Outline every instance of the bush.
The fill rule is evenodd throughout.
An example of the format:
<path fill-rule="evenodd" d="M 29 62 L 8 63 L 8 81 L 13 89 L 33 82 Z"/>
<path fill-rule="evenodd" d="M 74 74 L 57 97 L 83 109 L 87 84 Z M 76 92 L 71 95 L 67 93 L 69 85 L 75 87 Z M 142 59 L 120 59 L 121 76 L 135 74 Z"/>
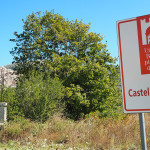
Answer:
<path fill-rule="evenodd" d="M 63 87 L 61 83 L 58 78 L 53 78 L 55 79 L 50 78 L 50 75 L 42 73 L 38 73 L 35 70 L 31 71 L 28 77 L 22 76 L 18 82 L 16 89 L 16 99 L 19 103 L 21 111 L 23 112 L 24 116 L 33 120 L 44 121 L 56 112 L 57 112 L 64 108 L 63 107 L 62 99 L 63 97 Z"/>
<path fill-rule="evenodd" d="M 113 64 L 102 65 L 96 60 L 92 61 L 88 56 L 86 59 L 78 60 L 75 56 L 71 55 L 63 55 L 65 56 L 54 55 L 53 57 L 53 61 L 48 61 L 49 68 L 52 72 L 52 74 L 51 75 L 59 77 L 63 82 L 63 85 L 66 87 L 64 100 L 66 105 L 65 106 L 65 112 L 67 116 L 68 117 L 77 120 L 91 113 L 100 111 L 99 112 L 99 116 L 102 117 L 117 116 L 122 102 L 121 101 L 121 91 L 118 87 L 119 81 L 119 75 L 118 66 L 114 66 Z"/>
<path fill-rule="evenodd" d="M 15 97 L 16 95 L 16 89 L 14 88 L 9 87 L 5 89 L 4 97 L 4 101 L 8 103 L 7 112 L 7 120 L 14 120 L 18 118 L 19 116 L 23 116 L 23 112 L 21 111 L 19 107 L 19 103 L 16 99 Z"/>

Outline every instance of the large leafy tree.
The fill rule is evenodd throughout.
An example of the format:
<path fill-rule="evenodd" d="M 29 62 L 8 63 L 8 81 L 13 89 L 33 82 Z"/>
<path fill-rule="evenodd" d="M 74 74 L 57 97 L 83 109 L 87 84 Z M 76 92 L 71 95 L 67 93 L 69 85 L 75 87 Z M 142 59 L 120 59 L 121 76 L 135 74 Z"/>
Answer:
<path fill-rule="evenodd" d="M 102 39 L 103 39 L 100 35 L 93 32 L 89 32 L 90 24 L 85 24 L 81 21 L 76 20 L 72 21 L 67 20 L 60 15 L 53 12 L 55 11 L 50 11 L 52 12 L 47 12 L 42 15 L 38 12 L 27 16 L 27 18 L 23 21 L 24 25 L 23 28 L 23 32 L 21 33 L 14 32 L 15 38 L 10 40 L 16 43 L 16 45 L 10 53 L 14 56 L 14 62 L 19 65 L 19 71 L 23 72 L 27 71 L 27 68 L 32 66 L 36 61 L 36 65 L 42 61 L 40 60 L 52 59 L 53 53 L 56 53 L 62 56 L 65 54 L 69 55 L 73 55 L 79 59 L 84 58 L 88 56 L 92 59 L 97 59 L 101 64 L 105 64 L 107 62 L 112 62 L 112 57 L 108 56 L 111 55 L 107 52 L 105 44 L 102 44 Z"/>
<path fill-rule="evenodd" d="M 66 105 L 66 111 L 71 118 L 78 119 L 82 114 L 84 115 L 97 111 L 101 112 L 100 116 L 105 116 L 109 114 L 113 114 L 117 109 L 116 109 L 120 104 L 119 97 L 120 99 L 120 92 L 117 86 L 119 81 L 118 67 L 115 63 L 115 61 L 110 55 L 107 49 L 107 45 L 102 43 L 103 37 L 102 39 L 101 35 L 90 31 L 90 24 L 85 24 L 81 21 L 76 20 L 72 21 L 67 20 L 60 15 L 54 13 L 54 11 L 49 12 L 45 12 L 43 15 L 39 12 L 28 15 L 26 19 L 22 21 L 24 24 L 22 33 L 14 32 L 15 38 L 10 40 L 17 44 L 11 52 L 14 57 L 14 61 L 17 65 L 16 66 L 17 72 L 25 74 L 32 68 L 36 68 L 39 72 L 40 71 L 50 72 L 51 77 L 57 77 L 64 82 L 62 83 L 66 88 L 65 96 L 64 100 Z"/>

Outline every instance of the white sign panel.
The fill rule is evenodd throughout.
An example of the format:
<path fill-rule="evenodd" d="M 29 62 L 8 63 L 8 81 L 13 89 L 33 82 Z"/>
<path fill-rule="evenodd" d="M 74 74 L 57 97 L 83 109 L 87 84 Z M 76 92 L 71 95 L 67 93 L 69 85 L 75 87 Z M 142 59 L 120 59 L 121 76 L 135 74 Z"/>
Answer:
<path fill-rule="evenodd" d="M 130 19 L 119 21 L 117 22 L 118 36 L 119 49 L 120 57 L 120 62 L 122 81 L 123 102 L 124 110 L 125 113 L 133 113 L 150 112 L 150 15 L 145 15 L 147 16 L 142 16 Z"/>

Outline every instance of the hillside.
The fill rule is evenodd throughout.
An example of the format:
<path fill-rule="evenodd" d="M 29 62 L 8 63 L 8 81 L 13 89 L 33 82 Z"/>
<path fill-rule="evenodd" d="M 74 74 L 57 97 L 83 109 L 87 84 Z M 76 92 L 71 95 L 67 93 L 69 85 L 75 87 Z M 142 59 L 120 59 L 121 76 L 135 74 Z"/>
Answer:
<path fill-rule="evenodd" d="M 2 67 L 6 67 L 4 68 L 9 69 L 14 70 L 15 66 L 15 62 L 14 64 L 8 64 Z"/>

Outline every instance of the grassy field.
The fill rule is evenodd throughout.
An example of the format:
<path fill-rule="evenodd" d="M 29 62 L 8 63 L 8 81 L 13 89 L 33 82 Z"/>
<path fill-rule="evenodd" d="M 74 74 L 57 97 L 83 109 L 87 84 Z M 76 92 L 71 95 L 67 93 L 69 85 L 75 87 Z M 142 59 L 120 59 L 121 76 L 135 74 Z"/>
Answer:
<path fill-rule="evenodd" d="M 128 115 L 123 119 L 100 119 L 96 116 L 91 117 L 86 119 L 82 119 L 77 122 L 60 117 L 60 115 L 56 115 L 45 123 L 32 122 L 26 119 L 18 119 L 18 121 L 8 122 L 5 126 L 1 128 L 0 133 L 0 141 L 1 139 L 0 149 L 5 150 L 5 149 L 18 150 L 24 149 L 25 150 L 29 149 L 52 150 L 141 150 L 140 143 L 139 117 L 137 113 L 132 115 Z M 146 128 L 148 149 L 150 148 L 150 115 L 146 114 L 145 115 Z"/>

